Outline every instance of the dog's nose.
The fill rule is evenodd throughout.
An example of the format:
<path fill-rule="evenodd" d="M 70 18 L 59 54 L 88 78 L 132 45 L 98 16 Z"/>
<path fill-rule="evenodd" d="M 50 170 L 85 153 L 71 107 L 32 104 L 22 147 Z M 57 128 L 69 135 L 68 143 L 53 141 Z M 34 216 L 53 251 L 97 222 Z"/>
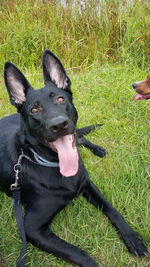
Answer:
<path fill-rule="evenodd" d="M 69 123 L 67 119 L 65 118 L 59 117 L 57 118 L 56 118 L 51 121 L 51 126 L 50 124 L 49 128 L 53 133 L 60 133 L 60 132 L 68 129 Z"/>
<path fill-rule="evenodd" d="M 54 125 L 50 127 L 53 133 L 62 132 L 60 131 L 67 130 L 68 126 L 68 122 L 66 121 L 65 121 L 64 122 Z"/>
<path fill-rule="evenodd" d="M 133 89 L 136 89 L 137 85 L 137 83 L 133 83 L 132 85 Z"/>

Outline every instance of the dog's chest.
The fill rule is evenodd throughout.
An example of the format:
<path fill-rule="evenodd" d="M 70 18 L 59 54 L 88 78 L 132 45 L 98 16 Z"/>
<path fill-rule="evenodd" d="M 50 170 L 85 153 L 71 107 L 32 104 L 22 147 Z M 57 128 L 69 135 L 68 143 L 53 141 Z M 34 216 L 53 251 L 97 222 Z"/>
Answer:
<path fill-rule="evenodd" d="M 28 196 L 33 194 L 37 195 L 46 196 L 49 198 L 54 195 L 60 197 L 62 196 L 68 198 L 72 199 L 76 196 L 82 191 L 81 188 L 83 184 L 83 178 L 80 170 L 75 177 L 67 177 L 67 178 L 62 176 L 59 171 L 59 167 L 47 167 L 35 165 L 29 162 L 24 162 L 21 172 L 21 186 L 23 194 Z"/>

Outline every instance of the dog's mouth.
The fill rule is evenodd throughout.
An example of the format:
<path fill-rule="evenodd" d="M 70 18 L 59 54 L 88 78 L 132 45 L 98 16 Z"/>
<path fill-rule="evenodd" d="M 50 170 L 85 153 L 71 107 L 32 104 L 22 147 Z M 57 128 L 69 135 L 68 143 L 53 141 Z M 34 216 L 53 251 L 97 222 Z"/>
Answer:
<path fill-rule="evenodd" d="M 73 176 L 78 172 L 78 154 L 76 146 L 76 141 L 75 134 L 68 134 L 70 135 L 66 135 L 59 138 L 57 140 L 53 142 L 48 142 L 48 146 L 56 152 L 58 153 L 59 162 L 59 166 L 61 174 L 66 177 Z"/>
<path fill-rule="evenodd" d="M 150 94 L 143 95 L 138 93 L 135 94 L 133 99 L 135 100 L 133 101 L 144 100 L 150 99 Z"/>

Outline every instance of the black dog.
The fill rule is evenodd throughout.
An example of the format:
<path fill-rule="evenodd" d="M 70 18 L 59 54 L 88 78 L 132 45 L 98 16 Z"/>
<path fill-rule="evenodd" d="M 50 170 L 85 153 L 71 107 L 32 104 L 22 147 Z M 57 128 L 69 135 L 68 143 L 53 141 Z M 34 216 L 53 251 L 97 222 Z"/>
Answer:
<path fill-rule="evenodd" d="M 20 158 L 21 169 L 20 167 L 21 177 L 19 181 L 21 189 L 21 200 L 25 210 L 24 223 L 25 230 L 28 241 L 41 249 L 53 254 L 59 257 L 83 267 L 94 267 L 98 266 L 95 261 L 82 250 L 66 242 L 55 235 L 51 230 L 50 225 L 56 214 L 72 201 L 72 199 L 82 194 L 85 198 L 97 208 L 101 209 L 115 227 L 131 253 L 137 256 L 145 256 L 148 251 L 143 241 L 139 235 L 132 230 L 122 217 L 102 195 L 93 183 L 89 180 L 88 175 L 76 147 L 76 141 L 75 130 L 77 119 L 77 112 L 72 101 L 72 95 L 70 89 L 70 81 L 61 63 L 50 51 L 46 50 L 43 56 L 43 70 L 45 82 L 45 87 L 38 90 L 33 90 L 31 86 L 22 73 L 12 64 L 7 62 L 5 66 L 5 80 L 11 103 L 16 107 L 19 113 L 2 119 L 0 122 L 0 164 L 1 168 L 0 177 L 0 187 L 8 196 L 12 196 L 10 187 L 15 180 L 14 166 Z M 52 166 L 43 166 L 43 162 Z"/>

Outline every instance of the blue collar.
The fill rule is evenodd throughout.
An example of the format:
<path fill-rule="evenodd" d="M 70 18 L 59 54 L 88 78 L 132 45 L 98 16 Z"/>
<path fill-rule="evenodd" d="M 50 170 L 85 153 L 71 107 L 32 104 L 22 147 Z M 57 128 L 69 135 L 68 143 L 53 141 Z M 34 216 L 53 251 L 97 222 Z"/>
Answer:
<path fill-rule="evenodd" d="M 29 148 L 30 150 L 33 154 L 34 158 L 38 164 L 46 167 L 59 167 L 59 162 L 52 162 L 45 159 L 40 156 L 31 148 Z"/>

